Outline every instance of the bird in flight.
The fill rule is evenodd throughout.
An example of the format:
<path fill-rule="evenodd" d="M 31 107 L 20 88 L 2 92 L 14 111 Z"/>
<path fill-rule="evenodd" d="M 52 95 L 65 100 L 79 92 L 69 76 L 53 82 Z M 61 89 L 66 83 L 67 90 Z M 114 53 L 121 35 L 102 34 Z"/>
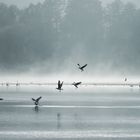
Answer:
<path fill-rule="evenodd" d="M 80 85 L 82 82 L 75 82 L 71 85 L 74 85 L 77 89 L 79 84 Z"/>
<path fill-rule="evenodd" d="M 79 65 L 81 64 L 77 64 L 79 68 L 81 71 L 81 72 L 85 70 L 83 69 L 88 65 L 86 64 L 82 66 Z"/>
<path fill-rule="evenodd" d="M 35 103 L 36 107 L 39 103 L 39 101 L 42 97 L 41 96 L 36 99 L 32 98 L 32 101 L 34 101 L 34 105 Z"/>
<path fill-rule="evenodd" d="M 59 79 L 58 83 L 58 87 L 56 89 L 60 91 L 64 89 L 62 89 L 63 84 L 63 80 L 61 83 Z"/>

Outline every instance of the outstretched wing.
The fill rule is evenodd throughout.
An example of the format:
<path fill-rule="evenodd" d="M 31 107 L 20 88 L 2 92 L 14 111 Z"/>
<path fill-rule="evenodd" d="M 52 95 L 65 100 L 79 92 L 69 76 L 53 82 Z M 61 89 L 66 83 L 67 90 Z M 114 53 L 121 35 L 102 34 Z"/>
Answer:
<path fill-rule="evenodd" d="M 76 85 L 79 85 L 83 82 L 77 82 Z"/>
<path fill-rule="evenodd" d="M 61 84 L 60 83 L 60 79 L 58 82 L 58 87 L 59 89 Z"/>
<path fill-rule="evenodd" d="M 38 102 L 42 97 L 41 96 L 35 100 Z"/>
<path fill-rule="evenodd" d="M 60 85 L 60 79 L 58 82 L 58 85 Z"/>
<path fill-rule="evenodd" d="M 62 87 L 63 83 L 63 81 L 60 85 L 60 89 Z"/>
<path fill-rule="evenodd" d="M 81 67 L 81 69 L 85 68 L 87 65 L 86 63 L 85 65 Z"/>
<path fill-rule="evenodd" d="M 75 84 L 74 86 L 77 88 L 79 87 Z"/>
<path fill-rule="evenodd" d="M 33 98 L 32 99 L 33 101 L 37 101 Z"/>
<path fill-rule="evenodd" d="M 77 88 L 78 88 L 78 84 L 79 85 L 83 82 L 78 82 L 73 85 Z"/>

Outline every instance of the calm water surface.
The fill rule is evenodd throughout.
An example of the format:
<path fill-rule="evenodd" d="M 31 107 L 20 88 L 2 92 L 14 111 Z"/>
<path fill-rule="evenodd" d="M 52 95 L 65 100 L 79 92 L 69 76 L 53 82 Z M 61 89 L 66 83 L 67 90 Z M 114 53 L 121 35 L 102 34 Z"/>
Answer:
<path fill-rule="evenodd" d="M 4 98 L 4 101 L 0 101 L 0 140 L 59 140 L 98 140 L 140 140 L 140 89 L 137 87 L 132 88 L 128 87 L 110 87 L 80 86 L 78 90 L 70 86 L 65 86 L 62 92 L 57 91 L 55 86 L 21 86 L 17 87 L 13 86 L 8 87 L 2 86 L 0 88 L 0 97 Z M 39 107 L 35 107 L 31 99 L 32 97 L 37 98 L 38 96 L 42 96 Z"/>

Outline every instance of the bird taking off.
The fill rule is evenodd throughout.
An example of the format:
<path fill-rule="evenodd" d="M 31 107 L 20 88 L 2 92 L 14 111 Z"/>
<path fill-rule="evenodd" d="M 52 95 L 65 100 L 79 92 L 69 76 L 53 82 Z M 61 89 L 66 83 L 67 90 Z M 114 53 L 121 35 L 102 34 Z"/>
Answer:
<path fill-rule="evenodd" d="M 75 82 L 71 85 L 74 85 L 77 89 L 79 84 L 80 85 L 82 82 Z"/>
<path fill-rule="evenodd" d="M 41 96 L 36 99 L 32 98 L 32 100 L 33 100 L 35 105 L 37 106 L 39 103 L 39 101 L 42 97 Z"/>
<path fill-rule="evenodd" d="M 59 79 L 58 83 L 58 87 L 56 89 L 60 91 L 64 89 L 62 89 L 63 84 L 63 80 L 61 83 Z"/>
<path fill-rule="evenodd" d="M 81 71 L 81 72 L 85 70 L 83 69 L 88 65 L 86 64 L 82 66 L 79 65 L 81 64 L 77 64 L 79 68 Z"/>

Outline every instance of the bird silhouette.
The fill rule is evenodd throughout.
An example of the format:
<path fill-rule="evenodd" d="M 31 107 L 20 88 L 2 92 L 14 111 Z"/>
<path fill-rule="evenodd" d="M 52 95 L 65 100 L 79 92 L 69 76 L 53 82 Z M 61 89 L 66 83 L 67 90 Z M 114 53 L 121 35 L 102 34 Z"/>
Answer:
<path fill-rule="evenodd" d="M 16 86 L 19 86 L 20 85 L 17 80 Z"/>
<path fill-rule="evenodd" d="M 9 85 L 9 83 L 6 83 L 7 88 Z"/>
<path fill-rule="evenodd" d="M 60 91 L 64 89 L 62 89 L 63 84 L 63 80 L 61 83 L 59 79 L 58 83 L 58 87 L 56 89 Z"/>
<path fill-rule="evenodd" d="M 0 100 L 5 100 L 2 98 L 0 98 Z"/>
<path fill-rule="evenodd" d="M 41 96 L 36 99 L 32 98 L 32 101 L 34 101 L 34 105 L 35 103 L 36 107 L 39 103 L 39 101 L 42 97 Z"/>
<path fill-rule="evenodd" d="M 79 68 L 81 71 L 81 72 L 85 70 L 83 69 L 88 65 L 86 64 L 82 66 L 79 65 L 81 64 L 77 64 Z"/>
<path fill-rule="evenodd" d="M 71 85 L 74 85 L 77 89 L 79 84 L 80 85 L 82 82 L 75 82 Z"/>

